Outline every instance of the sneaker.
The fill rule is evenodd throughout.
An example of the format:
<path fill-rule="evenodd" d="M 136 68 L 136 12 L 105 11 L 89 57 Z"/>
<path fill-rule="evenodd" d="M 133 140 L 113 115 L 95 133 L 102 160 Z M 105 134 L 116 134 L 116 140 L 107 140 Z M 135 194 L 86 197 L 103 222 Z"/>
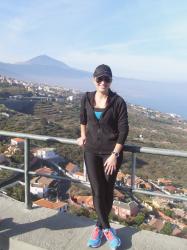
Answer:
<path fill-rule="evenodd" d="M 95 226 L 95 227 L 89 240 L 88 241 L 87 245 L 90 247 L 95 248 L 100 246 L 101 245 L 101 241 L 103 236 L 103 232 L 102 229 L 98 228 L 100 227 Z"/>
<path fill-rule="evenodd" d="M 121 244 L 121 240 L 120 239 L 116 234 L 116 233 L 115 229 L 111 228 L 107 228 L 109 229 L 104 229 L 103 232 L 109 244 L 109 245 L 112 250 L 116 250 Z"/>

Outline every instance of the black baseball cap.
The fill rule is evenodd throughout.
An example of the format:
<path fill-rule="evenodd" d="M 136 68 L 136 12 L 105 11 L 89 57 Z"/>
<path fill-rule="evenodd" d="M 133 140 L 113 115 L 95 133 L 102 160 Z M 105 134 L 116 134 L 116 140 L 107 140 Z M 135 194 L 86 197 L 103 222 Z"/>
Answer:
<path fill-rule="evenodd" d="M 97 66 L 93 74 L 94 77 L 98 77 L 105 76 L 112 78 L 112 72 L 109 66 L 104 64 L 101 65 L 98 66 L 98 68 Z"/>

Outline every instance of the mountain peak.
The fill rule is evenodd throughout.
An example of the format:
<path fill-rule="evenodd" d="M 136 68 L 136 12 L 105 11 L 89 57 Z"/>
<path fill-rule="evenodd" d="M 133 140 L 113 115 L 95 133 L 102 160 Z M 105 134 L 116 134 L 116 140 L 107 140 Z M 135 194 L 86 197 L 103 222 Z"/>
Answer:
<path fill-rule="evenodd" d="M 34 65 L 52 66 L 56 66 L 65 68 L 69 68 L 69 66 L 62 62 L 46 55 L 41 55 L 37 56 L 23 63 Z"/>

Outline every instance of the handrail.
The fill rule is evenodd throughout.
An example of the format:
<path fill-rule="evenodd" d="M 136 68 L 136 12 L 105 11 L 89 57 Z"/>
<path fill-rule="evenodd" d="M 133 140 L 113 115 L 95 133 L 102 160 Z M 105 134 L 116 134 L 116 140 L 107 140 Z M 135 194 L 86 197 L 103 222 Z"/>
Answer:
<path fill-rule="evenodd" d="M 169 156 L 183 157 L 187 158 L 187 151 L 183 151 L 167 149 L 159 148 L 146 147 L 142 147 L 134 145 L 124 145 L 124 151 L 126 151 L 134 153 L 142 153 L 158 155 Z"/>
<path fill-rule="evenodd" d="M 68 144 L 77 145 L 77 141 L 74 139 L 68 139 L 66 138 L 49 136 L 32 134 L 21 133 L 17 132 L 5 131 L 0 130 L 0 135 L 12 137 L 17 137 L 25 139 L 24 148 L 24 170 L 5 166 L 0 164 L 0 168 L 7 169 L 19 172 L 24 173 L 25 185 L 25 200 L 26 208 L 31 209 L 30 190 L 30 180 L 29 175 L 36 175 L 45 176 L 49 178 L 60 179 L 67 179 L 67 177 L 57 176 L 45 174 L 39 174 L 35 172 L 29 171 L 29 167 L 30 159 L 29 161 L 30 149 L 30 140 L 38 140 L 48 142 L 63 143 Z M 140 193 L 148 195 L 159 196 L 167 198 L 176 199 L 180 200 L 187 201 L 187 197 L 176 195 L 171 195 L 159 193 L 137 189 L 135 184 L 136 160 L 136 153 L 141 153 L 157 155 L 169 156 L 182 157 L 187 158 L 187 151 L 182 151 L 166 149 L 159 148 L 143 147 L 132 145 L 125 144 L 123 150 L 127 152 L 132 152 L 132 164 L 131 187 L 131 191 Z M 79 180 L 71 179 L 71 181 L 76 182 L 80 182 Z"/>
<path fill-rule="evenodd" d="M 124 144 L 124 151 L 135 153 L 142 153 L 159 155 L 170 156 L 184 157 L 187 158 L 187 151 L 182 151 L 166 149 L 158 148 L 146 147 L 142 147 L 135 145 Z M 59 137 L 47 136 L 43 135 L 29 134 L 17 132 L 4 131 L 0 130 L 0 135 L 8 136 L 13 137 L 17 137 L 25 139 L 42 140 L 40 141 L 53 142 L 69 144 L 77 145 L 77 143 L 75 139 L 70 139 Z"/>

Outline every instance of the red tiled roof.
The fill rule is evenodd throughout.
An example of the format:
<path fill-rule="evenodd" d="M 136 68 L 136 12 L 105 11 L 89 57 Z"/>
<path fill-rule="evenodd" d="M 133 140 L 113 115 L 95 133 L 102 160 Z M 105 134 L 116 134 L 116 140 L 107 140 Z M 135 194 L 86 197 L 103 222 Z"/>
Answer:
<path fill-rule="evenodd" d="M 119 171 L 117 175 L 117 179 L 120 179 L 125 178 L 126 175 L 122 172 Z"/>
<path fill-rule="evenodd" d="M 176 191 L 178 189 L 176 187 L 169 185 L 171 186 L 165 186 L 164 189 L 170 191 Z"/>
<path fill-rule="evenodd" d="M 114 196 L 119 198 L 124 199 L 125 197 L 125 195 L 123 193 L 116 189 L 114 189 Z"/>
<path fill-rule="evenodd" d="M 56 181 L 54 179 L 45 177 L 33 177 L 35 178 L 31 179 L 31 184 L 33 184 L 37 183 L 37 187 L 39 184 L 40 187 L 44 187 L 44 186 L 48 187 L 53 181 Z"/>
<path fill-rule="evenodd" d="M 74 196 L 73 199 L 76 200 L 78 204 L 84 204 L 88 206 L 93 207 L 93 197 L 91 196 Z"/>
<path fill-rule="evenodd" d="M 159 231 L 163 228 L 164 224 L 164 222 L 162 220 L 154 218 L 155 219 L 153 219 L 149 222 L 149 226 L 150 224 L 151 226 Z"/>
<path fill-rule="evenodd" d="M 53 170 L 45 166 L 44 167 L 37 169 L 36 172 L 37 173 L 50 174 L 54 172 Z"/>
<path fill-rule="evenodd" d="M 65 166 L 65 169 L 68 171 L 72 171 L 76 166 L 76 165 L 70 162 Z"/>
<path fill-rule="evenodd" d="M 84 173 L 79 171 L 78 171 L 73 175 L 84 176 Z"/>
<path fill-rule="evenodd" d="M 158 178 L 157 181 L 162 183 L 165 184 L 169 184 L 173 182 L 169 179 L 163 178 Z"/>
<path fill-rule="evenodd" d="M 34 201 L 34 205 L 35 204 L 39 206 L 44 207 L 51 209 L 57 209 L 63 207 L 65 205 L 67 205 L 67 203 L 59 201 L 57 202 L 52 202 L 48 200 L 44 199 L 39 199 L 41 200 Z"/>
<path fill-rule="evenodd" d="M 24 139 L 22 138 L 13 138 L 11 139 L 17 142 L 24 142 Z"/>

